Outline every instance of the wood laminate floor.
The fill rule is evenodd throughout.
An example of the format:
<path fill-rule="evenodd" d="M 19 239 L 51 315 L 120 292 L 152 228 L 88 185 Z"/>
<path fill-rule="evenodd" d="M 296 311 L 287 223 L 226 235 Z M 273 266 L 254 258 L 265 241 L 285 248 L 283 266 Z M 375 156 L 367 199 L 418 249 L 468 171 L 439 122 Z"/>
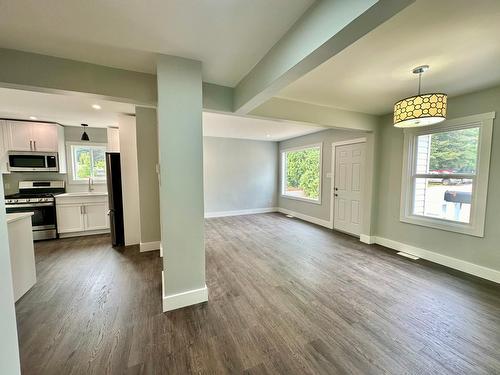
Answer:
<path fill-rule="evenodd" d="M 209 289 L 209 303 L 165 313 L 161 312 L 161 261 L 158 252 L 140 253 L 134 247 L 121 252 L 111 249 L 107 235 L 36 243 L 37 283 L 16 305 L 23 374 L 266 374 L 500 374 L 500 292 L 497 285 L 455 273 L 423 261 L 415 262 L 398 256 L 382 247 L 365 245 L 353 238 L 277 214 L 264 214 L 206 220 L 207 285 Z"/>

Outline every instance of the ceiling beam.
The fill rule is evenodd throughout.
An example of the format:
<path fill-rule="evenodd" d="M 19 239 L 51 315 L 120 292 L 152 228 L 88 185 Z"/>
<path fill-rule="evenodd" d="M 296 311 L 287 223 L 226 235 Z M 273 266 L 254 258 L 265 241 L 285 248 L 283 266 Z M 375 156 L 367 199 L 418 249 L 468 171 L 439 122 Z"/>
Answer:
<path fill-rule="evenodd" d="M 94 95 L 102 99 L 144 105 L 156 105 L 156 75 L 136 72 L 83 62 L 44 55 L 8 49 L 0 49 L 0 82 L 3 87 L 7 87 L 49 93 L 60 93 L 75 92 Z"/>
<path fill-rule="evenodd" d="M 27 52 L 9 49 L 0 48 L 0 87 L 56 94 L 80 94 L 88 96 L 94 96 L 100 99 L 128 103 L 149 107 L 157 107 L 157 80 L 156 75 L 131 71 L 73 60 Z M 203 82 L 203 108 L 211 111 L 232 112 L 233 104 L 233 88 Z"/>
<path fill-rule="evenodd" d="M 280 91 L 293 82 L 340 52 L 369 32 L 414 2 L 414 0 L 321 0 L 310 8 L 272 48 L 250 72 L 239 82 L 234 91 L 234 112 L 241 114 L 248 113 L 275 95 Z"/>
<path fill-rule="evenodd" d="M 375 131 L 378 125 L 378 116 L 334 108 L 280 98 L 272 98 L 251 112 L 251 115 L 272 119 L 276 119 L 293 121 L 308 124 L 320 125 L 333 128 L 372 132 L 370 131 Z"/>

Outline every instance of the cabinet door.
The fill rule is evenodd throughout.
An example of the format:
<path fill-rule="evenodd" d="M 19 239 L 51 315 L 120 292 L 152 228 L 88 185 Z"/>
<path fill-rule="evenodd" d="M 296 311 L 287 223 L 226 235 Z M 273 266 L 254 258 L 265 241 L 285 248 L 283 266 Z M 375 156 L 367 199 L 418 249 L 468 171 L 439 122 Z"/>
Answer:
<path fill-rule="evenodd" d="M 32 123 L 32 130 L 33 150 L 43 152 L 58 152 L 58 125 L 50 124 L 46 124 Z"/>
<path fill-rule="evenodd" d="M 7 125 L 5 121 L 4 120 L 0 120 L 0 173 L 8 173 L 8 161 L 7 154 L 6 129 Z"/>
<path fill-rule="evenodd" d="M 65 204 L 63 205 L 56 205 L 57 219 L 57 227 L 58 233 L 62 233 L 79 232 L 85 230 L 84 222 L 83 207 L 81 204 Z"/>
<path fill-rule="evenodd" d="M 100 203 L 85 203 L 84 209 L 85 215 L 85 230 L 98 230 L 109 229 L 108 202 L 102 202 Z"/>
<path fill-rule="evenodd" d="M 30 123 L 14 121 L 9 121 L 7 128 L 7 142 L 9 150 L 18 151 L 32 151 L 32 127 Z"/>

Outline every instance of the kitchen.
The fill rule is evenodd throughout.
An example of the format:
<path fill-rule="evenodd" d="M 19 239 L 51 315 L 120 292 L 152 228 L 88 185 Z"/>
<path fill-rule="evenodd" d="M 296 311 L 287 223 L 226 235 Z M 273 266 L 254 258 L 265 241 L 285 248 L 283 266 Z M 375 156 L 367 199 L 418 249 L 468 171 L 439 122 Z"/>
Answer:
<path fill-rule="evenodd" d="M 124 245 L 123 213 L 121 191 L 120 159 L 119 148 L 119 131 L 117 126 L 104 126 L 99 122 L 99 127 L 75 126 L 75 120 L 70 126 L 50 121 L 45 115 L 42 122 L 35 117 L 27 114 L 6 118 L 3 111 L 0 121 L 0 170 L 3 180 L 13 284 L 15 301 L 19 299 L 36 283 L 35 252 L 34 241 L 55 240 L 61 238 L 111 233 L 110 243 L 116 246 Z M 95 104 L 91 109 L 97 111 L 102 106 Z M 108 196 L 108 186 L 113 188 Z"/>

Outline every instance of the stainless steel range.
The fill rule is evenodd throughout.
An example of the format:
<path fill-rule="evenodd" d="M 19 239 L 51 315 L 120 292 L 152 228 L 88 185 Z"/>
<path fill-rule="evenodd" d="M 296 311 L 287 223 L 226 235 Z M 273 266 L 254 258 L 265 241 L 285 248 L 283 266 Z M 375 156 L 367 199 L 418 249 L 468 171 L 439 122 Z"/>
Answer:
<path fill-rule="evenodd" d="M 19 181 L 19 193 L 11 195 L 5 196 L 6 209 L 7 213 L 26 212 L 33 212 L 32 220 L 33 232 L 33 236 L 34 240 L 39 240 L 57 238 L 57 231 L 56 212 L 54 195 L 65 192 L 65 181 Z"/>

